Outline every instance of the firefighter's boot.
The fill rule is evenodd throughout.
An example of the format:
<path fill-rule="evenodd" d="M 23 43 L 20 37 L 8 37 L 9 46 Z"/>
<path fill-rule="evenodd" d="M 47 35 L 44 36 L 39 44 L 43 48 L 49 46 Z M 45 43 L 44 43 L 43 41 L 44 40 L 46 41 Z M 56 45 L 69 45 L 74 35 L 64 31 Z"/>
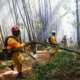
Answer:
<path fill-rule="evenodd" d="M 22 72 L 19 72 L 18 75 L 19 78 L 26 78 L 25 75 L 22 74 Z"/>
<path fill-rule="evenodd" d="M 50 57 L 56 55 L 54 54 L 50 54 Z"/>
<path fill-rule="evenodd" d="M 11 70 L 15 71 L 14 70 L 14 68 L 13 64 L 8 66 Z"/>

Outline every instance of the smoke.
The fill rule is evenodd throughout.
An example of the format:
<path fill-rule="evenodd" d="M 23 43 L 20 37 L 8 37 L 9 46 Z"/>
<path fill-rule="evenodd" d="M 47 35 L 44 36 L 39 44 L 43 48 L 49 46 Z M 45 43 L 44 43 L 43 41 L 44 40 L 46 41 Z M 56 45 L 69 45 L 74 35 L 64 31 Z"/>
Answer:
<path fill-rule="evenodd" d="M 26 27 L 24 26 L 26 28 L 26 30 L 25 32 L 24 29 L 21 28 L 21 38 L 23 43 L 25 38 L 25 41 L 29 41 L 29 37 L 30 37 L 29 35 L 31 34 L 31 37 L 35 36 L 33 35 L 35 34 L 38 40 L 38 41 L 43 42 L 45 42 L 48 37 L 50 36 L 52 31 L 55 30 L 56 32 L 56 38 L 58 42 L 61 42 L 61 40 L 64 35 L 68 36 L 66 37 L 68 38 L 72 37 L 74 41 L 74 45 L 77 41 L 76 35 L 77 36 L 75 25 L 71 24 L 76 20 L 75 17 L 77 15 L 74 15 L 71 13 L 75 11 L 75 6 L 73 2 L 75 1 L 73 0 L 46 0 L 48 1 L 44 0 L 31 0 L 27 2 L 28 1 L 24 0 L 25 3 L 26 4 L 22 4 L 22 2 L 23 0 L 18 0 L 16 4 L 16 0 L 15 0 L 12 2 L 12 0 L 4 0 L 4 2 L 1 2 L 0 5 L 0 25 L 3 31 L 3 35 L 6 36 L 10 35 L 11 33 L 11 27 L 17 24 L 21 24 L 26 25 Z M 35 22 L 35 19 L 38 19 L 38 22 Z M 39 28 L 35 29 L 37 28 L 34 28 L 34 26 Z M 15 7 L 14 5 L 13 7 L 13 3 L 14 2 Z M 37 25 L 35 25 L 35 24 L 39 24 Z M 42 25 L 38 26 L 40 24 Z M 27 29 L 31 29 L 29 30 L 27 30 Z M 63 3 L 61 2 L 63 1 Z M 74 6 L 72 6 L 73 4 Z M 25 6 L 25 10 L 24 8 Z M 28 27 L 29 24 L 29 28 Z M 28 32 L 30 31 L 30 33 Z M 32 30 L 33 32 L 31 32 Z M 34 32 L 34 34 L 32 33 Z M 71 11 L 72 10 L 74 11 Z M 72 14 L 69 14 L 70 13 Z"/>
<path fill-rule="evenodd" d="M 63 36 L 64 38 L 65 34 L 68 39 L 68 43 L 69 45 L 69 41 L 70 37 L 72 37 L 74 45 L 75 44 L 77 43 L 77 31 L 76 27 L 74 27 L 70 22 L 69 24 L 70 20 L 68 17 L 72 15 L 69 14 L 67 15 L 62 19 L 61 24 L 57 32 L 56 39 L 57 37 L 57 42 L 61 42 Z"/>

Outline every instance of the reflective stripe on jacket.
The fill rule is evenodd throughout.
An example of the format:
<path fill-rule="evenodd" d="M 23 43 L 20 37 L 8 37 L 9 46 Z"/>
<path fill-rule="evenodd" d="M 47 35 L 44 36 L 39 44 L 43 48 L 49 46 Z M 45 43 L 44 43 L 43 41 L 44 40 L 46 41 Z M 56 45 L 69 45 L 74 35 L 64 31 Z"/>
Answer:
<path fill-rule="evenodd" d="M 11 36 L 15 37 L 16 39 L 13 38 L 9 38 L 7 42 L 8 43 L 7 49 L 11 49 L 13 46 L 15 51 L 18 50 L 21 48 L 25 47 L 26 45 L 25 44 L 20 44 L 20 41 L 18 37 L 15 36 L 12 34 Z M 18 39 L 16 40 L 16 39 Z"/>
<path fill-rule="evenodd" d="M 53 44 L 57 44 L 57 42 L 55 36 L 51 35 L 50 38 L 48 38 L 46 42 L 49 43 Z"/>
<path fill-rule="evenodd" d="M 52 35 L 51 38 L 51 43 L 56 44 L 57 44 L 57 42 L 55 36 Z"/>

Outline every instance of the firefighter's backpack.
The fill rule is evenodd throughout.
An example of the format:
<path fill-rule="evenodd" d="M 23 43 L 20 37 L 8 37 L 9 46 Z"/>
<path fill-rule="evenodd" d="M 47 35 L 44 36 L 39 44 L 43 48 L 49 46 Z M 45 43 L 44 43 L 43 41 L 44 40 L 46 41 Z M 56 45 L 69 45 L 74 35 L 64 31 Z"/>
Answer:
<path fill-rule="evenodd" d="M 13 52 L 14 54 L 14 50 L 8 50 L 7 48 L 7 44 L 8 46 L 7 42 L 9 38 L 15 38 L 11 36 L 7 36 L 5 39 L 4 46 L 5 47 L 2 51 L 3 55 L 4 53 L 4 58 L 6 59 L 10 59 L 12 55 Z"/>

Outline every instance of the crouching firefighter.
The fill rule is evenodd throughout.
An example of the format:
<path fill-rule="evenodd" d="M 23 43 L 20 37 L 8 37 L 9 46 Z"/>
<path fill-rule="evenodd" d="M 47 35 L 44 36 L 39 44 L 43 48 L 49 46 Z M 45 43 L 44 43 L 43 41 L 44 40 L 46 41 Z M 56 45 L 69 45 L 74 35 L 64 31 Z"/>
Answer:
<path fill-rule="evenodd" d="M 55 31 L 52 31 L 52 35 L 47 39 L 47 43 L 50 43 L 52 45 L 57 45 L 57 42 L 55 36 Z M 57 50 L 55 47 L 52 47 L 52 49 L 53 49 L 51 54 L 50 55 L 50 56 L 54 56 Z"/>
<path fill-rule="evenodd" d="M 12 30 L 12 35 L 8 38 L 7 43 L 7 49 L 10 55 L 8 56 L 13 60 L 13 64 L 7 67 L 10 67 L 13 71 L 14 69 L 14 65 L 17 69 L 18 73 L 18 77 L 23 78 L 25 78 L 25 75 L 22 74 L 22 61 L 23 63 L 22 57 L 19 50 L 20 49 L 28 45 L 31 45 L 33 42 L 32 41 L 21 44 L 20 45 L 20 41 L 18 37 L 20 33 L 20 31 L 19 27 L 15 25 L 16 26 L 12 27 L 11 32 Z"/>

